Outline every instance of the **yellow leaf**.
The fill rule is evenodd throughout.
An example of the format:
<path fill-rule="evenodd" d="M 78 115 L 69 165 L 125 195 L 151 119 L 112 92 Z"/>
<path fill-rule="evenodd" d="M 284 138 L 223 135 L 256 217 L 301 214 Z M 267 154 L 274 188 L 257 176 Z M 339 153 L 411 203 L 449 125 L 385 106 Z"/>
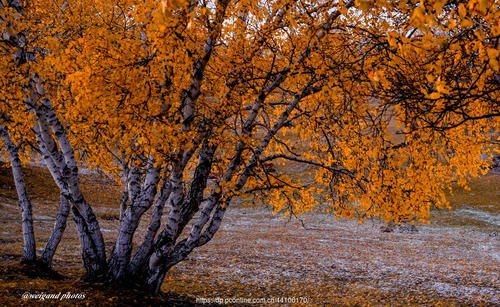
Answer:
<path fill-rule="evenodd" d="M 441 98 L 441 94 L 438 92 L 435 92 L 431 93 L 429 96 L 428 94 L 428 98 L 433 99 L 437 99 Z"/>
<path fill-rule="evenodd" d="M 461 3 L 458 8 L 459 15 L 462 19 L 463 18 L 466 16 L 467 12 L 467 10 L 464 4 L 462 3 Z"/>
<path fill-rule="evenodd" d="M 436 10 L 437 13 L 441 13 L 442 11 L 443 6 L 444 6 L 447 1 L 445 0 L 439 0 L 435 1 L 435 2 L 433 6 L 434 10 Z"/>
<path fill-rule="evenodd" d="M 364 11 L 368 10 L 370 7 L 370 1 L 366 0 L 356 0 L 356 7 Z"/>
<path fill-rule="evenodd" d="M 468 19 L 464 19 L 461 24 L 463 26 L 461 27 L 467 28 L 472 26 L 473 24 L 473 22 L 472 21 Z"/>

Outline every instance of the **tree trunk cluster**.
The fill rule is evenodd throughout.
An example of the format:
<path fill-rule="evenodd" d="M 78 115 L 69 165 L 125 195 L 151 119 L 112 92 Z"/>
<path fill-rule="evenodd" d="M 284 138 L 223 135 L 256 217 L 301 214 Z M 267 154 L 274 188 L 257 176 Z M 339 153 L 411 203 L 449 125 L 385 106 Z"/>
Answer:
<path fill-rule="evenodd" d="M 288 106 L 264 136 L 249 158 L 243 158 L 248 146 L 241 140 L 235 144 L 233 155 L 222 174 L 214 175 L 212 168 L 218 147 L 211 139 L 212 135 L 209 126 L 202 123 L 193 124 L 196 110 L 196 102 L 200 95 L 205 70 L 214 50 L 216 42 L 220 35 L 228 1 L 217 1 L 217 17 L 213 23 L 213 30 L 207 38 L 201 55 L 195 62 L 191 83 L 182 98 L 182 132 L 197 131 L 197 137 L 189 144 L 182 144 L 169 160 L 158 161 L 153 157 L 129 157 L 122 162 L 124 189 L 120 203 L 120 226 L 110 255 L 106 255 L 105 245 L 97 218 L 80 189 L 78 163 L 65 126 L 59 118 L 41 79 L 35 71 L 25 76 L 29 81 L 23 88 L 26 93 L 25 106 L 35 119 L 32 129 L 36 135 L 37 147 L 47 168 L 60 191 L 60 204 L 53 232 L 41 255 L 37 258 L 33 228 L 32 206 L 24 182 L 17 146 L 12 142 L 7 126 L 0 126 L 2 138 L 8 150 L 22 214 L 24 246 L 23 256 L 26 262 L 43 264 L 50 267 L 70 214 L 75 222 L 80 241 L 82 259 L 88 280 L 116 283 L 138 287 L 157 293 L 166 274 L 171 267 L 183 260 L 195 249 L 210 241 L 219 228 L 227 208 L 236 192 L 242 189 L 260 163 L 264 152 L 279 130 L 286 125 L 292 112 L 303 98 L 318 92 L 322 86 L 323 79 L 313 78 L 288 102 Z M 278 73 L 268 74 L 267 79 L 252 105 L 248 116 L 243 119 L 241 137 L 252 137 L 258 116 L 267 97 L 281 85 L 290 73 L 292 65 L 304 62 L 314 47 L 312 43 L 298 57 L 295 61 Z M 28 48 L 22 33 L 16 34 L 8 33 L 9 44 L 17 48 L 16 55 L 23 55 L 17 62 L 19 66 L 35 59 Z M 142 218 L 148 210 L 152 212 L 145 236 L 137 249 L 133 250 L 133 239 Z M 321 40 L 340 13 L 335 10 L 314 37 L 317 41 Z M 272 24 L 280 24 L 286 13 L 285 7 L 277 11 Z M 184 178 L 186 168 L 189 162 L 196 162 L 191 178 Z M 23 7 L 16 1 L 11 1 L 7 4 L 22 14 Z M 235 179 L 237 183 L 230 192 L 225 189 L 225 185 Z M 167 207 L 166 222 L 162 226 L 162 218 Z M 6 5 L 0 2 L 2 8 Z"/>

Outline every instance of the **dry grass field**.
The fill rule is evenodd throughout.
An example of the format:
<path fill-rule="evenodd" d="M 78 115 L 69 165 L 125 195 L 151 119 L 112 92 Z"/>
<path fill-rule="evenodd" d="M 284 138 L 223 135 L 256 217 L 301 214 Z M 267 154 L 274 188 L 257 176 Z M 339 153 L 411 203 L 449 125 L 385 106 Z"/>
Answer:
<path fill-rule="evenodd" d="M 284 298 L 283 302 L 269 305 L 346 306 L 437 306 L 500 305 L 500 230 L 499 175 L 490 174 L 473 182 L 470 191 L 455 188 L 450 200 L 456 209 L 449 211 L 435 211 L 430 225 L 417 225 L 417 233 L 396 228 L 394 232 L 380 232 L 383 223 L 376 221 L 359 224 L 353 221 L 337 221 L 334 217 L 319 213 L 311 213 L 302 217 L 302 221 L 274 216 L 269 208 L 254 208 L 241 205 L 230 210 L 222 228 L 210 243 L 196 251 L 184 262 L 174 267 L 163 284 L 163 295 L 158 298 L 146 296 L 139 292 L 110 289 L 103 285 L 87 284 L 79 279 L 83 273 L 74 222 L 70 221 L 54 262 L 54 269 L 65 277 L 61 280 L 18 264 L 22 247 L 18 208 L 9 170 L 4 168 L 0 172 L 0 300 L 4 305 L 31 306 L 36 303 L 32 300 L 22 300 L 23 293 L 84 293 L 86 299 L 53 301 L 49 299 L 35 302 L 44 305 L 118 306 L 135 305 L 167 305 L 188 306 L 210 301 L 214 302 L 256 306 L 261 304 L 244 304 L 250 300 Z M 26 175 L 34 206 L 36 233 L 38 248 L 42 248 L 53 226 L 55 209 L 57 205 L 57 189 L 45 171 L 37 168 L 28 168 Z M 120 194 L 118 188 L 105 178 L 97 175 L 83 175 L 82 180 L 85 195 L 94 206 L 107 244 L 111 247 L 118 225 L 118 201 Z"/>

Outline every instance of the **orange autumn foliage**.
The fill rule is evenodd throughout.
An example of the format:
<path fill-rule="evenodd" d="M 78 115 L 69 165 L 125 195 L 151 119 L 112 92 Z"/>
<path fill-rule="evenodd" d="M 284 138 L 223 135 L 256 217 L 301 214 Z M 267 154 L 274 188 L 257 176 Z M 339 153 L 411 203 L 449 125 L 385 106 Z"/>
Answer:
<path fill-rule="evenodd" d="M 222 8 L 209 1 L 63 0 L 47 1 L 31 0 L 22 13 L 2 8 L 0 23 L 4 33 L 26 33 L 26 51 L 36 55 L 36 60 L 20 64 L 6 44 L 0 50 L 0 111 L 16 142 L 25 145 L 25 160 L 31 155 L 29 144 L 35 143 L 31 128 L 34 116 L 24 106 L 27 80 L 35 73 L 43 80 L 44 90 L 67 129 L 79 162 L 102 170 L 120 180 L 123 164 L 139 164 L 151 156 L 157 166 L 168 169 L 182 153 L 199 150 L 196 144 L 205 141 L 218 146 L 210 173 L 215 180 L 206 189 L 216 186 L 226 199 L 250 194 L 273 206 L 277 212 L 298 214 L 317 209 L 330 211 L 339 217 L 363 219 L 377 217 L 387 220 L 428 219 L 431 207 L 447 207 L 444 192 L 453 180 L 464 186 L 470 178 L 485 173 L 489 162 L 482 154 L 493 155 L 496 149 L 499 108 L 499 8 L 494 0 L 446 1 L 256 1 L 248 0 L 230 1 Z M 241 162 L 232 176 L 222 176 L 241 144 Z M 183 172 L 186 183 L 192 177 L 198 161 L 192 158 Z M 333 11 L 340 15 L 328 24 Z M 297 173 L 302 164 L 307 176 Z"/>

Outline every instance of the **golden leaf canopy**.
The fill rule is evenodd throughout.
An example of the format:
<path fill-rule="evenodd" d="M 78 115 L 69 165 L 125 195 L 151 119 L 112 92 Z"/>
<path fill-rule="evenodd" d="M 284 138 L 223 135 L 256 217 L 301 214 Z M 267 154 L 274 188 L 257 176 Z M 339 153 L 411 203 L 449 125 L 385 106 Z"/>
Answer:
<path fill-rule="evenodd" d="M 334 212 L 337 216 L 362 219 L 376 216 L 387 220 L 428 219 L 431 206 L 447 207 L 444 192 L 453 180 L 465 186 L 468 179 L 485 172 L 488 161 L 482 156 L 495 153 L 499 110 L 499 8 L 495 0 L 445 1 L 357 1 L 226 0 L 212 1 L 60 0 L 50 1 L 34 0 L 26 3 L 22 10 L 1 7 L 0 22 L 4 41 L 0 53 L 1 120 L 10 128 L 17 143 L 24 144 L 29 157 L 29 144 L 35 143 L 32 131 L 33 115 L 26 106 L 26 97 L 32 94 L 27 87 L 34 75 L 43 80 L 44 94 L 37 100 L 49 99 L 67 130 L 80 162 L 103 170 L 119 178 L 122 160 L 139 161 L 152 156 L 157 164 L 167 168 L 176 160 L 178 153 L 197 149 L 194 140 L 203 140 L 218 146 L 210 175 L 217 179 L 233 160 L 235 148 L 242 148 L 236 176 L 220 180 L 220 189 L 229 195 L 251 195 L 273 205 L 276 211 L 296 214 L 320 208 Z M 192 159 L 185 170 L 186 179 L 191 176 L 198 160 Z"/>

